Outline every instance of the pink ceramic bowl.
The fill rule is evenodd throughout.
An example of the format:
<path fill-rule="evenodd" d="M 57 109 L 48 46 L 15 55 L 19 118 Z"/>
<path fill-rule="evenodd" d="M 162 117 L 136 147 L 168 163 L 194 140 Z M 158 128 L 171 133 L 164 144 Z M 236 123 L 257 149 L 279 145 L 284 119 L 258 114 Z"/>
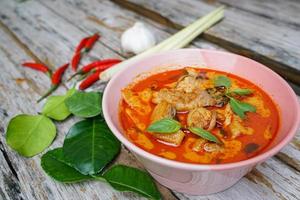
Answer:
<path fill-rule="evenodd" d="M 300 110 L 298 101 L 296 95 L 287 83 L 278 75 L 263 65 L 252 60 L 235 54 L 211 50 L 189 49 L 178 50 L 150 56 L 137 62 L 131 66 L 125 68 L 111 79 L 104 92 L 103 101 L 103 111 L 106 122 L 114 134 L 137 158 L 145 167 L 152 176 L 160 183 L 173 190 L 187 194 L 198 195 L 202 195 L 214 193 L 222 191 L 230 187 L 256 166 L 275 154 L 291 141 L 299 125 L 300 119 Z M 151 154 L 136 146 L 132 143 L 123 135 L 118 116 L 118 108 L 121 95 L 121 89 L 125 87 L 139 74 L 150 71 L 158 67 L 176 66 L 182 67 L 189 65 L 207 66 L 214 69 L 232 73 L 249 80 L 259 86 L 270 95 L 277 104 L 279 108 L 282 121 L 277 135 L 270 146 L 263 152 L 259 155 L 250 159 L 238 162 L 226 164 L 215 164 L 211 165 L 201 164 L 190 164 L 170 160 Z"/>

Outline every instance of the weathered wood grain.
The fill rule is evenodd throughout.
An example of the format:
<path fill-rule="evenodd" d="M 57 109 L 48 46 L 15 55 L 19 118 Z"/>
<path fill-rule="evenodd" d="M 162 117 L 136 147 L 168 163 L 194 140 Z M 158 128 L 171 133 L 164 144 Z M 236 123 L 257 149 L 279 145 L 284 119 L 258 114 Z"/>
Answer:
<path fill-rule="evenodd" d="M 122 53 L 119 43 L 120 30 L 127 29 L 136 19 L 143 20 L 145 19 L 122 9 L 106 1 L 102 1 L 96 6 L 92 6 L 99 1 L 94 0 L 87 3 L 83 1 L 47 1 L 43 2 L 29 1 L 22 4 L 16 8 L 14 4 L 9 2 L 5 12 L 0 5 L 0 13 L 6 15 L 5 23 L 26 45 L 28 44 L 34 53 L 43 59 L 47 60 L 55 66 L 65 61 L 71 54 L 72 50 L 79 40 L 88 33 L 99 31 L 105 36 L 92 52 L 91 57 L 96 58 L 100 55 L 104 57 L 109 56 L 114 57 Z M 0 57 L 10 57 L 10 61 L 4 59 L 0 65 L 6 65 L 6 69 L 0 77 L 1 95 L 4 88 L 8 89 L 0 98 L 5 103 L 0 105 L 7 111 L 9 116 L 2 120 L 0 126 L 6 126 L 9 118 L 17 112 L 37 112 L 33 102 L 42 91 L 47 87 L 46 76 L 38 77 L 38 74 L 31 71 L 21 69 L 17 66 L 22 60 L 31 59 L 16 45 L 10 46 L 8 41 L 15 43 L 0 32 L 0 42 L 1 50 Z M 91 198 L 98 199 L 140 199 L 130 194 L 123 194 L 113 191 L 103 183 L 94 183 L 67 185 L 59 184 L 53 181 L 43 173 L 39 165 L 39 157 L 28 159 L 21 158 L 5 146 L 9 158 L 13 159 L 12 164 L 21 178 L 20 186 L 28 197 L 33 199 L 42 198 L 49 194 L 49 199 L 87 199 Z M 260 167 L 249 175 L 226 193 L 228 191 L 202 198 L 209 199 L 231 199 L 246 196 L 259 198 L 259 193 L 270 199 L 278 199 L 282 198 L 293 199 L 293 191 L 297 192 L 298 185 L 290 181 L 291 177 L 297 182 L 300 174 L 294 168 L 290 168 L 278 159 L 270 159 L 264 167 Z M 75 121 L 71 119 L 64 123 L 58 123 L 59 135 L 52 147 L 60 146 L 64 136 L 68 129 Z M 138 165 L 131 154 L 126 154 L 124 149 L 117 162 L 133 165 Z M 158 35 L 160 39 L 170 35 L 163 30 L 173 31 L 152 22 L 150 25 Z M 52 40 L 56 40 L 52 52 L 48 52 L 47 46 Z M 164 195 L 166 199 L 174 199 L 167 191 Z M 176 195 L 182 199 L 191 198 L 177 193 Z M 211 48 L 217 48 L 207 43 L 198 42 L 202 45 L 206 45 Z M 35 186 L 23 186 L 30 181 Z M 289 169 L 285 175 L 281 173 L 285 168 Z M 15 82 L 19 83 L 21 88 L 16 89 Z M 36 42 L 35 37 L 42 37 L 46 39 L 40 38 Z M 277 168 L 268 163 L 274 162 Z M 27 88 L 23 95 L 22 88 Z M 274 182 L 273 178 L 274 175 L 278 176 Z M 288 191 L 281 189 L 289 187 Z M 201 197 L 192 197 L 197 200 Z M 13 98 L 15 103 L 10 103 Z M 300 164 L 296 162 L 295 167 Z M 68 51 L 68 54 L 61 51 Z M 35 196 L 29 193 L 36 193 Z M 36 79 L 39 84 L 35 84 Z M 114 50 L 117 54 L 110 50 Z M 281 177 L 289 177 L 285 179 Z"/>
<path fill-rule="evenodd" d="M 216 0 L 212 3 L 218 2 L 222 2 L 221 3 L 231 7 L 237 8 L 239 10 L 244 10 L 263 17 L 269 18 L 273 20 L 296 26 L 300 26 L 300 12 L 299 14 L 300 6 L 299 1 L 295 0 L 262 0 L 264 1 L 258 0 L 245 1 L 233 0 Z M 211 2 L 208 0 L 204 1 L 207 2 Z"/>
<path fill-rule="evenodd" d="M 248 12 L 229 7 L 225 11 L 225 19 L 215 26 L 206 31 L 203 35 L 204 38 L 221 46 L 231 51 L 250 57 L 263 63 L 296 84 L 300 85 L 299 48 L 299 27 L 291 26 L 271 19 L 258 16 Z M 112 0 L 116 3 L 164 24 L 177 28 L 188 25 L 196 19 L 212 10 L 217 4 L 212 5 L 201 1 L 193 0 L 186 1 L 180 0 L 168 1 L 168 2 L 152 0 Z"/>
<path fill-rule="evenodd" d="M 4 145 L 4 150 L 7 154 L 12 166 L 16 171 L 18 177 L 20 190 L 24 196 L 24 199 L 114 199 L 141 199 L 135 195 L 127 193 L 125 194 L 120 193 L 113 190 L 106 184 L 98 182 L 88 182 L 84 184 L 61 184 L 54 181 L 44 173 L 40 166 L 40 155 L 27 159 L 18 155 L 8 147 L 5 145 L 4 132 L 1 131 L 1 136 L 0 140 Z M 28 80 L 34 79 L 35 81 L 40 82 L 41 86 L 46 86 L 42 83 L 46 81 L 47 77 L 40 76 L 36 73 L 31 73 L 21 69 L 18 64 L 22 59 L 29 59 L 1 30 L 1 33 L 0 41 L 1 45 L 0 55 L 1 59 L 0 63 L 2 72 L 0 76 L 1 84 L 1 92 L 0 96 L 1 102 L 1 109 L 5 114 L 1 115 L 1 120 L 0 125 L 4 131 L 10 117 L 20 113 L 29 113 L 33 114 L 39 111 L 35 103 L 36 97 L 38 94 L 33 90 L 28 82 Z M 57 123 L 58 134 L 56 139 L 51 148 L 61 146 L 64 136 L 69 128 L 77 120 L 73 118 L 64 123 Z M 4 185 L 2 188 L 8 187 L 8 185 Z M 6 48 L 6 52 L 2 51 Z"/>
<path fill-rule="evenodd" d="M 1 143 L 0 144 L 0 178 L 1 176 L 0 183 L 0 199 L 4 200 L 9 199 L 19 200 L 20 199 L 24 199 L 23 195 L 20 190 L 20 187 L 19 182 L 15 173 L 13 169 L 9 166 L 9 162 L 7 162 L 6 153 L 4 149 L 3 151 L 3 147 Z"/>
<path fill-rule="evenodd" d="M 31 91 L 31 85 L 27 85 L 27 82 L 33 82 L 36 78 L 39 86 L 44 86 L 43 90 L 46 89 L 48 83 L 46 76 L 41 76 L 42 79 L 40 83 L 37 77 L 38 74 L 30 70 L 26 69 L 25 70 L 19 67 L 19 63 L 22 61 L 32 59 L 27 57 L 20 59 L 15 55 L 20 54 L 20 49 L 9 43 L 15 44 L 10 38 L 6 38 L 4 32 L 1 43 L 4 44 L 1 48 L 4 52 L 0 57 L 9 58 L 11 63 L 7 60 L 3 60 L 0 66 L 5 66 L 7 70 L 3 70 L 3 77 L 1 77 L 1 83 L 3 86 L 3 91 L 5 87 L 11 94 L 2 93 L 0 98 L 3 103 L 1 106 L 12 113 L 12 115 L 9 114 L 2 122 L 1 126 L 6 126 L 8 119 L 17 113 L 37 112 L 39 110 L 34 107 L 35 97 L 39 95 L 33 93 L 36 91 Z M 72 199 L 81 198 L 81 195 L 73 192 L 74 188 L 72 188 L 64 192 L 65 194 L 60 194 L 65 190 L 60 187 L 66 188 L 69 185 L 58 184 L 60 185 L 53 188 L 53 181 L 45 175 L 39 166 L 39 157 L 34 158 L 30 163 L 23 163 L 23 159 L 18 156 L 6 147 L 9 153 L 13 163 L 15 163 L 14 167 L 19 171 L 26 173 L 26 168 L 31 168 L 32 172 L 30 172 L 28 176 L 26 175 L 20 180 L 22 187 L 24 193 L 30 193 L 27 199 L 41 199 L 48 193 L 52 193 L 56 197 L 53 199 L 65 199 L 69 192 L 73 193 L 70 198 Z M 82 198 L 96 197 L 99 199 L 109 199 L 113 198 L 120 199 L 141 199 L 136 196 L 137 195 L 117 193 L 108 186 L 101 183 L 91 183 L 84 186 L 93 190 L 97 190 L 99 184 L 104 188 L 100 191 L 96 192 L 92 192 L 88 195 L 81 193 L 86 196 Z M 29 182 L 40 182 L 34 178 L 37 177 L 44 177 L 41 179 L 46 179 L 49 181 L 44 185 L 40 185 L 33 188 L 23 187 Z M 97 51 L 97 47 L 93 50 L 106 56 L 110 55 L 117 58 L 116 54 L 105 47 L 102 47 L 100 51 Z M 32 41 L 28 42 L 32 45 L 33 52 L 38 47 L 42 48 L 48 45 L 44 42 L 38 41 Z M 35 31 L 34 27 L 30 28 L 23 23 L 24 26 L 19 25 L 25 29 L 18 30 L 17 33 L 25 33 L 29 38 L 31 31 Z M 69 128 L 74 120 L 70 120 L 65 124 L 59 124 L 58 130 L 62 130 L 65 134 Z M 65 55 L 58 56 L 59 52 L 51 52 L 54 53 L 46 56 L 56 58 L 58 63 L 65 59 Z M 54 146 L 61 145 L 64 137 L 64 133 L 56 139 Z M 15 81 L 29 90 L 22 91 L 16 90 Z M 171 199 L 174 198 L 167 189 L 161 189 L 163 194 Z M 36 51 L 37 55 L 41 56 L 48 53 L 49 50 L 46 48 L 41 51 Z M 19 74 L 19 71 L 27 73 L 28 71 L 29 76 L 34 75 L 32 78 L 24 78 L 24 75 Z M 122 153 L 124 154 L 120 161 L 125 160 L 128 162 L 132 158 L 125 156 L 129 154 Z M 75 185 L 77 191 L 87 190 Z M 71 30 L 79 34 L 83 37 L 83 33 L 77 30 Z M 136 166 L 136 162 L 131 161 L 132 166 Z M 77 39 L 73 45 L 75 46 L 80 39 Z M 11 99 L 14 99 L 14 103 L 10 103 Z M 19 166 L 22 162 L 24 167 L 24 168 Z M 1 140 L 4 144 L 4 139 L 2 136 Z M 22 98 L 21 95 L 29 95 Z M 62 48 L 57 47 L 60 52 Z M 46 31 L 43 34 L 47 37 Z M 42 91 L 36 86 L 38 91 Z M 26 108 L 22 109 L 23 104 Z M 20 95 L 19 98 L 14 95 Z M 14 50 L 17 52 L 9 52 Z M 20 176 L 25 175 L 21 173 Z M 11 108 L 12 105 L 15 109 Z M 41 32 L 35 34 L 41 34 Z M 59 40 L 57 37 L 55 40 Z M 8 86 L 5 84 L 11 84 Z"/>

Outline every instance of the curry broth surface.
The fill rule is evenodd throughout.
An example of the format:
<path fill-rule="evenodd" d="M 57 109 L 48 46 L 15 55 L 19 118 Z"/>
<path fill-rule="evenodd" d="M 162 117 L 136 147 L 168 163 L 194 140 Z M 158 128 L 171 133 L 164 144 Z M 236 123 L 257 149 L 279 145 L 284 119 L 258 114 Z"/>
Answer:
<path fill-rule="evenodd" d="M 158 156 L 173 160 L 190 163 L 214 164 L 236 162 L 250 158 L 258 154 L 271 143 L 278 129 L 279 123 L 279 116 L 277 108 L 272 100 L 262 89 L 250 82 L 235 75 L 210 69 L 200 69 L 194 68 L 199 72 L 205 72 L 208 79 L 203 87 L 213 87 L 213 78 L 220 75 L 230 77 L 232 84 L 231 88 L 248 88 L 255 92 L 239 100 L 253 104 L 257 109 L 255 113 L 249 112 L 246 113 L 246 118 L 242 120 L 243 132 L 237 137 L 233 139 L 231 134 L 232 129 L 228 127 L 224 127 L 221 135 L 221 128 L 216 127 L 209 131 L 219 138 L 224 144 L 224 149 L 220 152 L 207 152 L 203 149 L 196 152 L 193 150 L 193 146 L 199 137 L 193 133 L 185 132 L 185 137 L 179 146 L 171 145 L 160 141 L 145 130 L 151 124 L 150 115 L 156 105 L 151 100 L 145 103 L 152 109 L 150 113 L 145 115 L 141 115 L 133 109 L 122 98 L 119 111 L 121 124 L 124 130 L 125 134 L 134 144 L 147 151 Z M 185 69 L 168 71 L 152 75 L 128 87 L 134 94 L 139 94 L 144 91 L 151 89 L 151 92 L 156 92 L 163 88 L 168 88 L 181 77 L 185 74 Z M 187 112 L 176 112 L 176 118 L 184 127 L 186 124 Z M 208 110 L 215 110 L 224 111 L 225 106 L 221 108 L 207 107 Z M 130 111 L 132 115 L 130 117 L 126 111 Z"/>

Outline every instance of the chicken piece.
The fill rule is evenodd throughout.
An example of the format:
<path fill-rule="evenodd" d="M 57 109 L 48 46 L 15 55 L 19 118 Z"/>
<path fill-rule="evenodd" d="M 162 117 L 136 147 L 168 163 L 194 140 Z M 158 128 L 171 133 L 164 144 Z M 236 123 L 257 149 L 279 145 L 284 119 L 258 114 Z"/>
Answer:
<path fill-rule="evenodd" d="M 157 104 L 152 113 L 151 117 L 151 121 L 154 122 L 161 119 L 166 118 L 172 118 L 175 116 L 176 112 L 176 111 L 171 105 L 164 101 L 158 104 Z M 179 146 L 181 143 L 185 135 L 180 129 L 177 133 L 165 134 L 167 133 L 153 133 L 153 136 L 161 141 L 169 143 L 175 146 Z"/>
<path fill-rule="evenodd" d="M 182 91 L 188 93 L 194 92 L 196 90 L 200 88 L 202 81 L 201 79 L 198 79 L 195 77 L 185 75 L 185 76 L 180 79 L 177 83 L 175 88 L 177 89 L 175 90 Z"/>
<path fill-rule="evenodd" d="M 215 126 L 216 122 L 216 117 L 217 115 L 215 111 L 210 111 L 204 108 L 197 108 L 189 112 L 187 119 L 187 125 L 190 127 L 194 127 L 203 128 L 208 130 L 212 130 Z"/>
<path fill-rule="evenodd" d="M 151 100 L 152 96 L 152 90 L 149 88 L 145 88 L 147 89 L 142 90 L 144 91 L 138 92 L 138 95 L 142 101 L 147 103 Z"/>
<path fill-rule="evenodd" d="M 224 119 L 223 127 L 228 127 L 226 126 L 230 125 L 231 122 L 233 117 L 233 113 L 229 104 L 227 104 L 224 111 L 225 121 Z"/>
<path fill-rule="evenodd" d="M 126 107 L 125 112 L 128 116 L 133 122 L 138 129 L 142 131 L 144 131 L 146 129 L 146 125 L 140 121 L 139 117 L 137 115 L 137 113 L 136 113 L 132 110 L 128 108 L 127 109 Z"/>
<path fill-rule="evenodd" d="M 243 124 L 243 122 L 241 118 L 235 115 L 233 115 L 233 118 L 231 124 L 229 125 L 229 129 L 232 135 L 231 137 L 234 138 L 236 138 L 242 134 L 247 135 L 251 135 L 255 132 L 254 131 L 253 129 L 249 127 L 245 127 Z"/>
<path fill-rule="evenodd" d="M 179 130 L 178 132 L 169 134 L 165 133 L 153 133 L 153 136 L 159 140 L 163 142 L 165 142 L 171 144 L 175 146 L 179 146 L 181 143 L 185 135 L 183 131 Z"/>
<path fill-rule="evenodd" d="M 175 116 L 176 112 L 176 111 L 172 105 L 164 101 L 156 105 L 153 111 L 150 120 L 151 118 L 151 122 L 154 122 L 160 120 L 164 118 L 173 118 Z"/>
<path fill-rule="evenodd" d="M 203 148 L 203 145 L 208 141 L 202 138 L 198 138 L 200 139 L 197 139 L 194 143 L 192 147 L 192 150 L 196 152 L 200 152 Z"/>
<path fill-rule="evenodd" d="M 191 93 L 186 93 L 182 91 L 179 91 L 175 89 L 169 89 L 163 88 L 158 92 L 154 94 L 152 101 L 157 104 L 163 101 L 165 101 L 170 104 L 174 106 L 177 110 L 191 110 L 198 107 L 211 106 L 215 105 L 215 101 L 206 91 L 198 89 Z"/>
<path fill-rule="evenodd" d="M 222 147 L 218 144 L 214 143 L 205 143 L 203 148 L 205 148 L 203 149 L 207 152 L 217 152 L 221 151 Z"/>
<path fill-rule="evenodd" d="M 215 106 L 218 107 L 222 107 L 228 103 L 229 99 L 225 94 L 226 94 L 226 88 L 222 86 L 218 86 L 220 87 L 209 88 L 207 89 L 206 90 L 210 96 L 214 99 L 215 99 L 216 103 Z"/>
<path fill-rule="evenodd" d="M 139 96 L 134 94 L 131 90 L 126 88 L 122 90 L 122 94 L 123 98 L 125 101 L 130 107 L 141 115 L 145 115 L 150 113 L 151 111 L 151 107 L 148 103 L 142 102 Z"/>
<path fill-rule="evenodd" d="M 230 125 L 230 124 L 232 120 L 232 118 L 234 114 L 231 109 L 230 105 L 228 103 L 225 107 L 225 109 L 218 109 L 217 112 L 217 122 L 222 125 L 223 129 L 224 128 Z"/>
<path fill-rule="evenodd" d="M 192 68 L 186 68 L 187 74 L 188 75 L 183 75 L 177 82 L 176 87 L 175 85 L 176 90 L 186 92 L 184 93 L 189 93 L 193 92 L 198 89 L 200 88 L 202 82 L 203 82 L 201 78 L 197 78 L 199 73 L 198 72 L 198 71 Z"/>
<path fill-rule="evenodd" d="M 194 68 L 188 67 L 184 69 L 186 70 L 186 71 L 189 76 L 197 78 L 199 74 L 198 70 L 197 70 Z"/>

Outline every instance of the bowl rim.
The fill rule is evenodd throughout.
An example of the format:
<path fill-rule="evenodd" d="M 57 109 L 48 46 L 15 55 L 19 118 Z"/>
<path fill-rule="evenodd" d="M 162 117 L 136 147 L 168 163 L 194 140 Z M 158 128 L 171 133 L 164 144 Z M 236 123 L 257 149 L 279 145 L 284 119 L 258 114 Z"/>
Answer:
<path fill-rule="evenodd" d="M 102 103 L 103 115 L 105 119 L 108 126 L 116 137 L 128 148 L 135 153 L 152 161 L 159 164 L 174 168 L 197 171 L 210 170 L 214 171 L 219 170 L 231 169 L 250 165 L 254 165 L 264 161 L 278 152 L 286 145 L 290 142 L 295 135 L 300 125 L 296 123 L 300 121 L 300 106 L 296 94 L 284 79 L 267 67 L 262 64 L 251 59 L 237 54 L 215 50 L 194 48 L 187 48 L 185 49 L 180 49 L 176 50 L 168 51 L 161 53 L 154 54 L 141 59 L 129 66 L 124 67 L 123 69 L 113 76 L 111 80 L 108 83 L 104 91 Z M 113 86 L 114 82 L 127 70 L 132 66 L 146 59 L 153 59 L 153 57 L 159 56 L 160 57 L 169 54 L 184 52 L 186 51 L 199 52 L 197 53 L 205 52 L 217 54 L 223 54 L 240 57 L 249 60 L 258 66 L 260 69 L 265 71 L 271 75 L 281 83 L 287 90 L 289 94 L 292 98 L 291 100 L 296 106 L 295 110 L 296 114 L 295 121 L 288 133 L 279 143 L 267 151 L 261 154 L 259 154 L 249 159 L 244 160 L 236 162 L 221 164 L 201 164 L 187 163 L 166 159 L 150 153 L 137 146 L 126 138 L 116 127 L 110 119 L 109 111 L 107 106 L 109 101 L 108 94 Z"/>

